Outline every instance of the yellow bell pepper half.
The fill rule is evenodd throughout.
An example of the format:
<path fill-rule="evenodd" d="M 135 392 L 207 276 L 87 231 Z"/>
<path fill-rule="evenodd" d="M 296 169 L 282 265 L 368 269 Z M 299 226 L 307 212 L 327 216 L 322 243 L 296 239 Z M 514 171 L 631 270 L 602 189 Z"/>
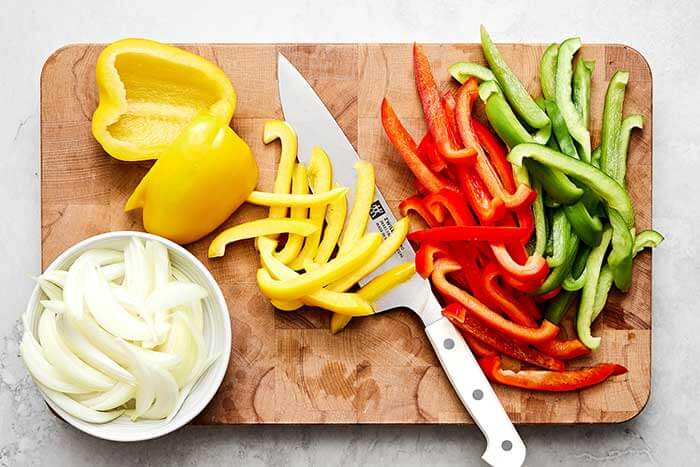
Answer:
<path fill-rule="evenodd" d="M 336 292 L 323 288 L 319 288 L 296 300 L 272 300 L 273 305 L 280 309 L 290 311 L 298 308 L 303 304 L 323 308 L 343 315 L 356 316 L 364 316 L 374 314 L 370 303 L 355 293 L 344 293 Z M 265 248 L 261 250 L 261 259 L 264 269 L 262 275 L 268 274 L 264 279 L 270 281 L 274 278 L 281 281 L 289 281 L 299 278 L 300 274 L 296 272 L 273 257 L 269 249 Z"/>
<path fill-rule="evenodd" d="M 258 169 L 249 147 L 230 127 L 219 118 L 203 113 L 194 119 L 166 149 L 139 184 L 125 205 L 125 211 L 143 207 L 143 227 L 149 232 L 163 236 L 181 244 L 191 243 L 212 232 L 228 218 L 247 198 L 257 183 Z"/>
<path fill-rule="evenodd" d="M 362 238 L 345 256 L 336 258 L 314 270 L 300 275 L 292 280 L 272 280 L 265 269 L 259 269 L 257 277 L 258 285 L 266 296 L 274 299 L 287 300 L 299 299 L 320 288 L 346 275 L 357 268 L 371 257 L 381 242 L 381 234 L 373 233 Z"/>
<path fill-rule="evenodd" d="M 311 158 L 308 169 L 309 186 L 315 194 L 322 194 L 327 192 L 331 189 L 332 179 L 332 169 L 330 160 L 327 154 L 319 147 L 313 147 Z M 303 269 L 306 260 L 312 260 L 315 258 L 321 238 L 321 229 L 323 225 L 326 212 L 326 205 L 318 205 L 310 208 L 309 220 L 319 227 L 319 230 L 305 239 L 303 249 L 296 258 L 289 264 L 291 268 L 297 270 Z"/>
<path fill-rule="evenodd" d="M 92 117 L 92 133 L 108 154 L 117 159 L 129 161 L 156 159 L 199 112 L 205 112 L 219 119 L 221 123 L 228 125 L 234 112 L 236 104 L 236 93 L 226 74 L 215 64 L 199 56 L 176 47 L 145 39 L 124 39 L 111 44 L 104 49 L 98 58 L 96 68 L 96 78 L 99 94 L 99 104 Z"/>
<path fill-rule="evenodd" d="M 265 218 L 248 222 L 234 226 L 220 233 L 211 243 L 208 252 L 210 258 L 224 256 L 226 244 L 227 245 L 236 241 L 283 233 L 292 233 L 305 236 L 309 235 L 317 231 L 318 227 L 309 221 L 280 218 L 273 219 L 269 218 Z"/>
<path fill-rule="evenodd" d="M 312 208 L 325 206 L 333 202 L 338 198 L 346 195 L 348 189 L 339 187 L 323 193 L 317 194 L 282 194 L 253 191 L 246 201 L 252 204 L 271 207 L 293 207 Z"/>

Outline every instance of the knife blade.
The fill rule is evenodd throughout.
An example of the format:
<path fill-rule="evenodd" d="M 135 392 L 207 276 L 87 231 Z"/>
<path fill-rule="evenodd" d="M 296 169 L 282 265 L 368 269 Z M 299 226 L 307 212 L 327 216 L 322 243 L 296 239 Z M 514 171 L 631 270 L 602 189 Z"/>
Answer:
<path fill-rule="evenodd" d="M 311 150 L 313 146 L 321 146 L 333 161 L 333 177 L 337 183 L 350 189 L 347 195 L 348 207 L 352 206 L 356 176 L 354 165 L 360 158 L 338 123 L 314 90 L 297 69 L 280 53 L 278 57 L 278 78 L 280 99 L 285 119 L 296 131 L 298 139 L 298 160 L 307 165 L 311 158 Z M 375 196 L 370 208 L 368 230 L 380 232 L 385 238 L 391 233 L 393 226 L 397 221 L 380 191 L 375 188 Z M 402 262 L 413 261 L 415 254 L 409 242 L 405 240 L 399 249 L 379 268 L 359 283 L 363 285 L 380 273 Z"/>

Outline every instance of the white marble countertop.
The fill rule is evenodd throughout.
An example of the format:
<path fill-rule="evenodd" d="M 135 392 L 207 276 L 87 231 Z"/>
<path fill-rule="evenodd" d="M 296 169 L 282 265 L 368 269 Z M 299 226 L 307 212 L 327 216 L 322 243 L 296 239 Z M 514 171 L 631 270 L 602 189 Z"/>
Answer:
<path fill-rule="evenodd" d="M 39 75 L 44 60 L 55 49 L 70 42 L 108 42 L 126 36 L 144 36 L 167 42 L 478 42 L 478 24 L 485 23 L 497 41 L 552 42 L 578 33 L 585 42 L 620 42 L 641 50 L 651 65 L 654 81 L 654 224 L 668 239 L 654 255 L 653 391 L 647 409 L 637 418 L 622 425 L 562 427 L 525 427 L 520 430 L 529 448 L 528 465 L 694 465 L 700 448 L 700 378 L 696 372 L 700 349 L 692 335 L 700 330 L 700 314 L 693 308 L 700 299 L 696 280 L 700 279 L 697 233 L 700 229 L 700 213 L 693 205 L 700 197 L 700 144 L 694 138 L 699 134 L 700 6 L 692 0 L 666 2 L 547 1 L 528 8 L 498 1 L 390 1 L 345 2 L 336 7 L 331 2 L 207 1 L 104 2 L 9 0 L 4 2 L 0 19 L 0 194 L 0 249 L 3 259 L 0 274 L 4 302 L 0 324 L 0 465 L 225 465 L 480 465 L 479 457 L 485 444 L 475 427 L 414 426 L 246 427 L 187 427 L 163 439 L 140 444 L 120 445 L 93 439 L 67 426 L 47 411 L 18 356 L 19 320 L 33 285 L 28 276 L 39 273 L 40 230 L 39 211 Z"/>

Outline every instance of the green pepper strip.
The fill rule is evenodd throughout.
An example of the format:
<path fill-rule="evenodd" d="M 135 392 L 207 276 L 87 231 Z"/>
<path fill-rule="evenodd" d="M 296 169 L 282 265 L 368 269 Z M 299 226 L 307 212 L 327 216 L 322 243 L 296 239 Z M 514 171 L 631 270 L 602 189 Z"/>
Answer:
<path fill-rule="evenodd" d="M 479 82 L 488 81 L 496 81 L 496 77 L 490 69 L 482 65 L 472 62 L 458 62 L 451 65 L 448 70 L 451 76 L 461 84 L 467 81 L 469 77 L 474 76 Z"/>
<path fill-rule="evenodd" d="M 590 163 L 591 159 L 591 149 L 590 134 L 579 113 L 572 99 L 572 93 L 573 57 L 581 46 L 581 42 L 580 38 L 569 38 L 560 45 L 557 60 L 556 83 L 556 102 L 573 139 L 578 142 L 582 149 L 581 156 L 583 161 Z"/>
<path fill-rule="evenodd" d="M 599 147 L 594 150 L 593 149 L 591 164 L 597 168 L 600 168 L 601 150 L 600 145 Z"/>
<path fill-rule="evenodd" d="M 590 106 L 591 84 L 591 79 L 594 66 L 594 62 L 579 59 L 576 64 L 574 69 L 573 84 L 573 98 L 574 104 L 580 115 L 584 125 L 588 129 L 590 121 Z"/>
<path fill-rule="evenodd" d="M 576 294 L 568 291 L 563 291 L 547 303 L 545 314 L 545 319 L 553 323 L 558 324 L 565 315 Z"/>
<path fill-rule="evenodd" d="M 541 58 L 539 72 L 540 70 L 540 85 L 544 98 L 551 101 L 555 100 L 556 96 L 555 79 L 556 75 L 557 57 L 559 46 L 555 42 L 547 47 Z"/>
<path fill-rule="evenodd" d="M 561 152 L 571 157 L 579 158 L 578 153 L 569 132 L 565 122 L 555 102 L 547 100 L 545 103 L 546 110 L 552 122 L 553 132 Z"/>
<path fill-rule="evenodd" d="M 552 268 L 562 265 L 566 260 L 571 240 L 571 226 L 562 209 L 556 209 L 553 214 L 552 228 L 553 246 L 553 252 L 551 256 L 547 258 L 548 265 Z"/>
<path fill-rule="evenodd" d="M 621 146 L 620 142 L 621 136 L 622 114 L 625 93 L 625 89 L 629 79 L 629 73 L 625 71 L 617 71 L 610 80 L 606 94 L 603 114 L 603 118 L 601 136 L 601 157 L 600 164 L 602 170 L 613 178 L 620 184 L 624 186 L 627 154 L 621 152 Z"/>
<path fill-rule="evenodd" d="M 592 249 L 586 263 L 585 282 L 582 292 L 576 323 L 577 333 L 581 342 L 589 348 L 595 350 L 600 344 L 601 338 L 592 336 L 591 333 L 591 327 L 594 311 L 595 297 L 602 266 L 605 255 L 611 240 L 612 233 L 610 228 L 606 228 L 602 236 L 601 243 L 596 247 Z"/>
<path fill-rule="evenodd" d="M 603 228 L 600 219 L 591 215 L 582 200 L 572 205 L 564 206 L 563 210 L 576 235 L 585 243 L 590 246 L 595 246 L 599 244 Z"/>
<path fill-rule="evenodd" d="M 544 164 L 533 160 L 524 161 L 527 171 L 540 181 L 549 198 L 559 204 L 569 204 L 574 203 L 582 197 L 584 191 L 573 183 L 560 170 L 552 170 Z M 541 145 L 534 145 L 541 147 Z"/>
<path fill-rule="evenodd" d="M 593 322 L 597 318 L 604 308 L 607 301 L 608 295 L 614 281 L 613 275 L 609 263 L 603 267 L 598 283 L 594 306 Z M 658 246 L 665 238 L 658 232 L 650 229 L 641 231 L 635 238 L 633 250 L 633 256 L 635 256 L 643 249 L 647 247 L 654 248 Z"/>
<path fill-rule="evenodd" d="M 591 250 L 589 246 L 580 247 L 570 272 L 566 279 L 561 283 L 563 289 L 567 291 L 574 292 L 583 288 L 585 277 L 585 268 L 587 260 Z"/>
<path fill-rule="evenodd" d="M 634 128 L 643 129 L 644 121 L 644 117 L 639 114 L 633 114 L 624 118 L 621 125 L 619 143 L 619 152 L 626 157 L 628 153 L 628 149 L 631 135 L 631 132 Z M 625 168 L 626 170 L 626 163 Z"/>
<path fill-rule="evenodd" d="M 537 195 L 532 207 L 535 226 L 535 236 L 536 240 L 535 247 L 535 251 L 543 256 L 547 241 L 547 227 L 544 209 L 542 187 L 540 182 L 535 178 L 532 185 L 533 189 L 536 191 Z"/>
<path fill-rule="evenodd" d="M 574 159 L 544 146 L 528 143 L 515 146 L 508 155 L 508 160 L 516 166 L 522 166 L 525 158 L 534 160 L 550 168 L 559 170 L 565 174 L 574 178 L 584 185 L 605 202 L 607 206 L 618 211 L 628 227 L 632 227 L 634 223 L 634 213 L 630 198 L 625 189 L 613 179 L 586 162 Z"/>
<path fill-rule="evenodd" d="M 638 254 L 641 250 L 647 247 L 654 248 L 658 246 L 664 239 L 663 235 L 656 231 L 651 229 L 641 231 L 636 235 L 633 248 L 633 253 L 634 255 Z"/>
<path fill-rule="evenodd" d="M 550 292 L 560 285 L 571 272 L 572 268 L 577 257 L 577 253 L 579 248 L 580 242 L 579 238 L 574 235 L 566 242 L 563 262 L 558 266 L 553 268 L 548 276 L 539 288 L 533 292 L 533 295 L 541 295 Z"/>
<path fill-rule="evenodd" d="M 537 105 L 522 84 L 511 70 L 490 38 L 486 30 L 482 25 L 480 29 L 482 47 L 484 55 L 490 67 L 503 89 L 508 100 L 516 112 L 531 128 L 542 129 L 550 125 L 549 119 L 545 113 Z M 542 144 L 547 143 L 544 140 Z"/>
<path fill-rule="evenodd" d="M 608 262 L 616 287 L 623 291 L 628 291 L 631 285 L 632 271 L 632 266 L 634 239 L 628 227 L 618 212 L 613 209 L 608 209 L 608 216 L 612 229 L 612 250 L 608 258 Z"/>

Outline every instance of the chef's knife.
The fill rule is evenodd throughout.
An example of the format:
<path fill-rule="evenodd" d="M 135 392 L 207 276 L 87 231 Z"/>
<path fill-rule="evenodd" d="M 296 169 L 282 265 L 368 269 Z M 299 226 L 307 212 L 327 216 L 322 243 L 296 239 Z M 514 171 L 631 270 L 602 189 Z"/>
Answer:
<path fill-rule="evenodd" d="M 429 282 L 416 275 L 412 279 L 394 289 L 373 304 L 377 312 L 403 307 L 413 310 L 423 321 L 426 333 L 452 385 L 462 402 L 485 436 L 487 447 L 482 457 L 489 464 L 495 466 L 521 466 L 525 458 L 526 448 L 489 383 L 461 335 L 441 312 L 441 307 L 432 292 Z M 285 119 L 296 131 L 298 138 L 298 159 L 304 164 L 309 164 L 312 146 L 318 146 L 325 150 L 333 162 L 333 174 L 335 182 L 351 189 L 355 187 L 356 175 L 354 168 L 359 156 L 331 114 L 310 85 L 299 72 L 282 54 L 278 54 L 278 76 L 280 100 Z M 381 232 L 386 238 L 396 220 L 378 189 L 370 209 L 368 229 Z M 393 256 L 376 273 L 406 261 L 413 261 L 415 254 L 410 244 L 406 240 Z M 352 204 L 352 196 L 349 192 L 348 203 Z M 372 277 L 364 279 L 361 283 L 365 283 Z"/>

